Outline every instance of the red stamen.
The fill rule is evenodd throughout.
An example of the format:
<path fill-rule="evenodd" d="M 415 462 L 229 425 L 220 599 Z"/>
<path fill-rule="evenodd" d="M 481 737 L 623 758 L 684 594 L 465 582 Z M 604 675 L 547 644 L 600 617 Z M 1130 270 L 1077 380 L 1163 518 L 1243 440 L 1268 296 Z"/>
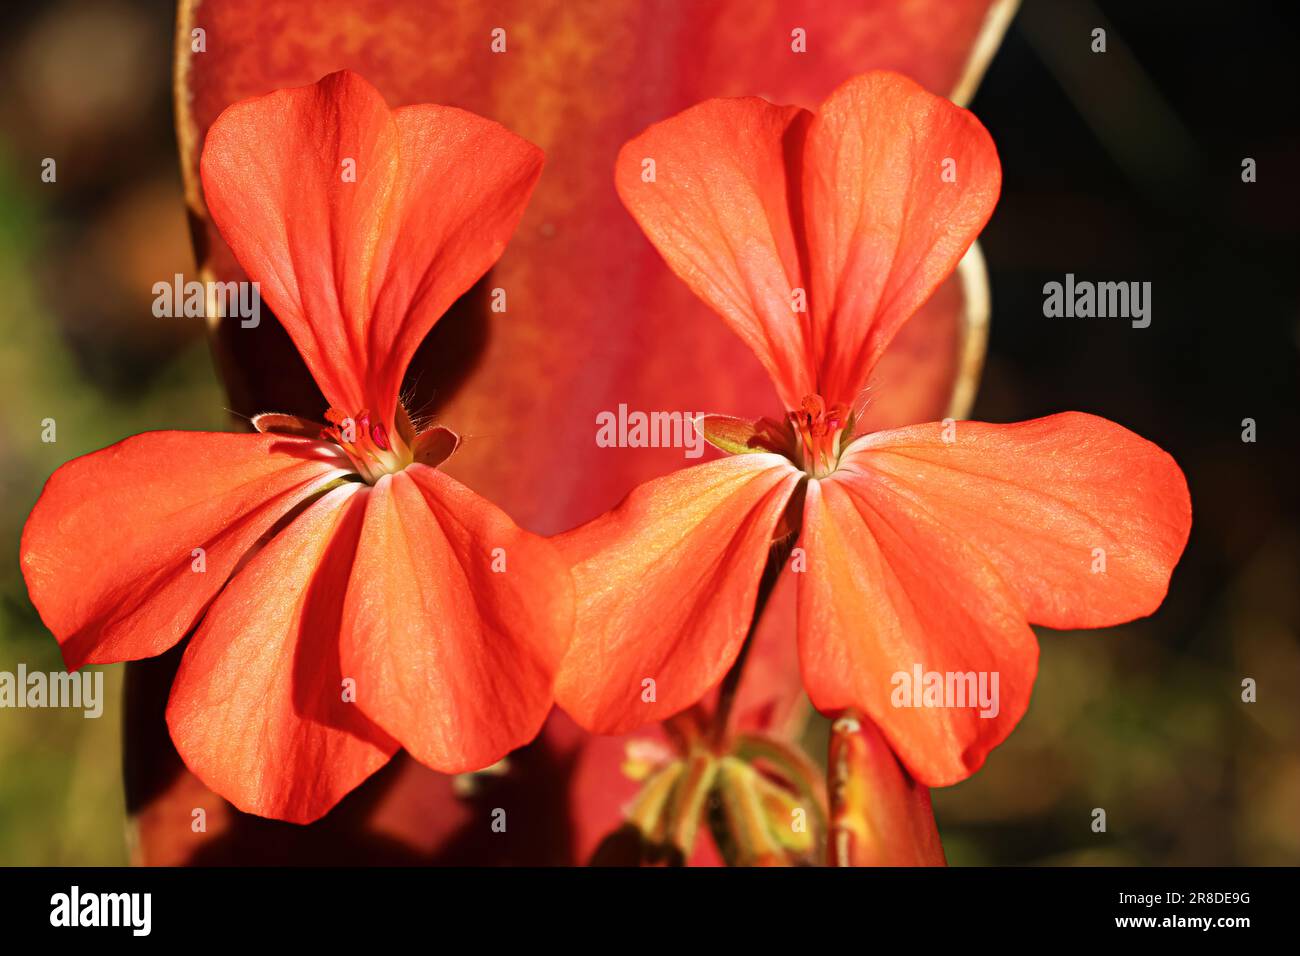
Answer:
<path fill-rule="evenodd" d="M 804 467 L 813 475 L 821 477 L 833 470 L 838 460 L 841 434 L 849 419 L 849 411 L 844 405 L 837 403 L 828 407 L 821 395 L 811 394 L 801 400 L 801 410 L 788 412 L 787 417 L 799 437 Z"/>
<path fill-rule="evenodd" d="M 338 444 L 347 454 L 359 475 L 372 484 L 384 475 L 399 471 L 411 463 L 413 456 L 411 449 L 399 439 L 395 445 L 384 421 L 373 420 L 370 411 L 366 409 L 353 416 L 349 416 L 331 407 L 325 417 L 334 424 L 321 430 L 321 438 Z"/>

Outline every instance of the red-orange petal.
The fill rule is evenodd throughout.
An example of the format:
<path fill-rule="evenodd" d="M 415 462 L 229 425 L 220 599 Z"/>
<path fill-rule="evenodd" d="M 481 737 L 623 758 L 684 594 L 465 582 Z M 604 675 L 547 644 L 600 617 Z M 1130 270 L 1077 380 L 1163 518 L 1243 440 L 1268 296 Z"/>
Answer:
<path fill-rule="evenodd" d="M 1160 606 L 1191 529 L 1191 503 L 1185 477 L 1172 457 L 1156 445 L 1117 424 L 1090 414 L 1070 412 L 1010 425 L 960 421 L 951 426 L 952 443 L 943 441 L 943 424 L 918 425 L 870 435 L 849 449 L 840 463 L 847 472 L 859 472 L 877 488 L 888 489 L 900 510 L 917 520 L 932 519 L 977 545 L 1021 604 L 1030 623 L 1061 629 L 1107 627 L 1151 614 Z"/>
<path fill-rule="evenodd" d="M 344 71 L 324 77 L 318 83 L 247 100 L 229 107 L 209 128 L 201 161 L 205 198 L 212 217 L 240 263 L 288 331 L 330 404 L 352 415 L 369 408 L 389 431 L 402 377 L 416 347 L 443 312 L 498 259 L 522 212 L 543 165 L 540 150 L 494 123 L 453 107 L 417 106 L 391 111 L 375 88 L 355 73 Z"/>
<path fill-rule="evenodd" d="M 569 572 L 550 542 L 518 528 L 500 509 L 436 469 L 417 464 L 380 480 L 370 492 L 360 546 L 347 593 L 341 649 L 345 671 L 357 677 L 361 709 L 423 763 L 446 774 L 486 768 L 535 737 L 551 707 L 554 675 L 572 629 L 572 585 Z"/>
<path fill-rule="evenodd" d="M 803 204 L 812 286 L 813 344 L 819 393 L 829 402 L 852 403 L 896 332 L 925 302 L 952 271 L 987 222 L 1000 193 L 1001 169 L 991 136 L 972 114 L 897 73 L 876 71 L 848 80 L 822 104 L 809 128 L 804 159 Z"/>
<path fill-rule="evenodd" d="M 239 562 L 265 533 L 298 503 L 347 470 L 346 464 L 319 442 L 275 434 L 232 434 L 164 431 L 141 434 L 63 465 L 51 476 L 25 525 L 21 545 L 21 564 L 31 600 L 60 645 L 68 668 L 149 657 L 166 651 L 192 629 Z"/>
<path fill-rule="evenodd" d="M 803 515 L 808 570 L 799 587 L 800 664 L 811 699 L 823 711 L 858 706 L 877 723 L 914 777 L 931 787 L 955 783 L 977 770 L 990 750 L 1005 738 L 1027 707 L 1037 666 L 1037 646 L 1028 622 L 1060 627 L 1093 627 L 1119 623 L 1153 611 L 1163 598 L 1190 526 L 1190 505 L 1182 473 L 1165 452 L 1115 424 L 1087 415 L 1070 413 L 1010 426 L 960 421 L 949 432 L 939 423 L 874 434 L 850 447 L 833 476 L 810 484 Z M 991 714 L 971 706 L 905 706 L 917 667 L 922 674 L 967 674 L 998 683 Z"/>
<path fill-rule="evenodd" d="M 389 759 L 399 746 L 365 716 L 344 681 L 350 675 L 340 667 L 338 641 L 345 587 L 363 517 L 366 492 L 354 482 L 329 492 L 292 521 L 238 574 L 214 604 L 186 650 L 172 687 L 166 715 L 173 741 L 189 769 L 209 787 L 246 812 L 298 823 L 315 821 Z M 356 694 L 366 693 L 358 680 Z"/>
<path fill-rule="evenodd" d="M 975 545 L 934 521 L 899 513 L 898 504 L 857 476 L 849 480 L 838 473 L 834 479 L 808 482 L 800 544 L 806 551 L 807 570 L 799 576 L 798 635 L 802 678 L 813 704 L 825 713 L 856 707 L 878 725 L 913 777 L 929 786 L 944 786 L 963 780 L 981 766 L 988 752 L 1008 735 L 1026 709 L 1037 665 L 1037 643 L 1018 603 Z M 895 675 L 912 677 L 916 666 L 924 673 L 998 674 L 997 715 L 981 718 L 979 708 L 894 707 Z"/>
<path fill-rule="evenodd" d="M 777 524 L 801 476 L 781 455 L 758 453 L 731 457 L 675 472 L 637 487 L 616 509 L 554 540 L 573 567 L 577 597 L 574 637 L 556 682 L 556 700 L 580 725 L 599 733 L 623 733 L 691 706 L 720 681 L 738 654 L 750 626 L 759 582 Z"/>
<path fill-rule="evenodd" d="M 672 270 L 723 318 L 764 364 L 787 408 L 797 407 L 800 397 L 814 391 L 808 312 L 795 312 L 797 289 L 808 295 L 800 259 L 797 215 L 792 225 L 791 195 L 798 195 L 803 138 L 810 114 L 796 107 L 778 106 L 753 98 L 708 100 L 652 126 L 620 149 L 614 176 L 620 198 Z"/>

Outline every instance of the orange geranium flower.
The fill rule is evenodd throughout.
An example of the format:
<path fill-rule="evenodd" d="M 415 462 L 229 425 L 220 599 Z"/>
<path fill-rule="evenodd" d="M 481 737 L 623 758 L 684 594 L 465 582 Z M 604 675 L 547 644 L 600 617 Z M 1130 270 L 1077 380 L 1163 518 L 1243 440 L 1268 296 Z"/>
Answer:
<path fill-rule="evenodd" d="M 642 484 L 611 512 L 556 540 L 575 573 L 578 592 L 575 637 L 557 678 L 557 702 L 595 732 L 620 733 L 688 708 L 718 684 L 736 659 L 750 627 L 760 578 L 774 538 L 797 534 L 799 656 L 803 683 L 814 704 L 825 713 L 851 708 L 871 718 L 915 779 L 929 786 L 952 784 L 974 772 L 1025 712 L 1037 668 L 1037 645 L 1030 623 L 1059 628 L 1102 627 L 1150 614 L 1160 605 L 1190 529 L 1190 501 L 1184 477 L 1169 454 L 1118 425 L 1087 414 L 1067 413 L 1013 425 L 948 421 L 858 435 L 855 427 L 873 368 L 896 332 L 948 276 L 989 219 L 1000 191 L 1000 167 L 992 139 L 974 116 L 895 73 L 875 72 L 849 80 L 815 113 L 754 98 L 706 101 L 650 128 L 622 148 L 615 178 L 621 199 L 676 274 L 723 317 L 765 365 L 787 410 L 782 418 L 749 421 L 706 415 L 701 422 L 708 439 L 731 455 Z M 993 706 L 920 706 L 895 675 L 936 674 L 978 677 L 998 698 Z"/>
<path fill-rule="evenodd" d="M 275 413 L 254 419 L 259 434 L 146 433 L 73 461 L 51 476 L 23 531 L 22 564 L 32 602 L 59 641 L 68 668 L 160 655 L 194 629 L 172 689 L 166 715 L 177 750 L 203 782 L 245 811 L 300 822 L 315 820 L 404 746 L 421 762 L 447 774 L 482 769 L 535 736 L 552 704 L 552 682 L 573 621 L 570 573 L 549 543 L 516 527 L 504 512 L 438 470 L 459 439 L 443 426 L 415 427 L 399 399 L 404 370 L 430 326 L 499 258 L 541 172 L 541 151 L 497 124 L 461 110 L 429 104 L 390 110 L 376 89 L 352 73 L 234 104 L 211 126 L 201 158 L 205 197 L 215 223 L 292 338 L 329 404 L 329 426 Z"/>

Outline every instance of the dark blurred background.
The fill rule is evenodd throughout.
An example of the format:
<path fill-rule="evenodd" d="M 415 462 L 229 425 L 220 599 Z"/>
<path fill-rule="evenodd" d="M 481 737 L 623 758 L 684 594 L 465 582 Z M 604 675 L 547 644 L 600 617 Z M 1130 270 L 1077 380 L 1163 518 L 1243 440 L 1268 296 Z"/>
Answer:
<path fill-rule="evenodd" d="M 1043 667 L 1028 717 L 981 774 L 934 799 L 950 858 L 1006 863 L 1271 864 L 1300 862 L 1300 643 L 1300 545 L 1296 526 L 1298 353 L 1300 346 L 1300 213 L 1296 4 L 1028 2 L 1018 14 L 971 107 L 991 131 L 1004 163 L 1004 195 L 983 240 L 992 279 L 993 313 L 988 362 L 972 417 L 1006 422 L 1074 408 L 1116 420 L 1170 450 L 1188 476 L 1194 516 L 1191 538 L 1164 605 L 1154 617 L 1110 632 L 1041 633 Z M 1070 272 L 1080 279 L 1151 281 L 1153 321 L 1143 330 L 1117 319 L 1044 318 L 1042 286 Z M 1087 825 L 1092 807 L 1107 809 L 1108 834 L 1092 834 Z M 1096 26 L 1107 30 L 1108 50 L 1099 56 L 1084 41 Z M 1241 680 L 1258 681 L 1258 703 L 1241 703 Z M 1258 182 L 1242 183 L 1242 160 L 1256 159 Z M 1242 443 L 1244 418 L 1257 422 L 1257 443 Z"/>
<path fill-rule="evenodd" d="M 1188 476 L 1195 511 L 1191 541 L 1163 608 L 1150 619 L 1110 631 L 1042 632 L 1042 669 L 1028 716 L 974 779 L 934 795 L 936 811 L 951 863 L 1300 864 L 1300 539 L 1296 523 L 1300 225 L 1297 28 L 1295 4 L 1028 1 L 1020 9 L 971 106 L 998 143 L 1005 175 L 1002 200 L 982 240 L 992 280 L 993 316 L 988 359 L 973 417 L 1008 422 L 1074 408 L 1117 420 L 1172 452 Z M 137 431 L 162 427 L 225 428 L 224 400 L 197 319 L 161 327 L 151 313 L 153 281 L 193 269 L 171 123 L 172 3 L 134 0 L 7 3 L 0 56 L 0 326 L 0 670 L 60 668 L 59 654 L 26 598 L 16 560 L 20 528 L 46 477 L 59 463 Z M 129 858 L 120 779 L 119 668 L 108 667 L 106 717 L 96 721 L 65 711 L 0 710 L 0 863 L 119 864 Z M 1042 287 L 1071 273 L 1081 280 L 1152 282 L 1152 325 L 1137 330 L 1121 319 L 1044 318 Z M 58 189 L 40 183 L 40 163 L 57 155 Z M 1092 54 L 1088 39 L 1096 26 L 1107 30 L 1107 53 Z M 45 417 L 59 423 L 56 444 L 39 440 Z M 1258 681 L 1258 702 L 1241 702 L 1241 681 Z M 1092 832 L 1093 808 L 1106 809 L 1107 833 Z M 1257 162 L 1257 183 L 1241 181 L 1246 156 Z M 1242 442 L 1244 418 L 1257 422 L 1257 442 Z"/>

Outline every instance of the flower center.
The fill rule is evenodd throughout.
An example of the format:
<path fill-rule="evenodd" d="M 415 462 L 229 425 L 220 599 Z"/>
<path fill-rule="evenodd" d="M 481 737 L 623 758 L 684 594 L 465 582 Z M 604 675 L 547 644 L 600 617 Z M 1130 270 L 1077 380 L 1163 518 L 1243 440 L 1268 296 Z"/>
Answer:
<path fill-rule="evenodd" d="M 842 448 L 842 438 L 851 425 L 852 416 L 848 407 L 838 403 L 828 407 L 820 395 L 812 394 L 802 398 L 800 410 L 787 412 L 787 419 L 795 433 L 795 459 L 811 477 L 818 478 L 825 477 L 835 470 Z"/>
<path fill-rule="evenodd" d="M 326 419 L 331 425 L 321 430 L 321 439 L 335 442 L 347 453 L 357 472 L 367 483 L 374 484 L 383 475 L 399 472 L 414 461 L 412 449 L 397 435 L 391 435 L 382 422 L 372 420 L 368 409 L 352 417 L 331 407 L 326 413 Z"/>

